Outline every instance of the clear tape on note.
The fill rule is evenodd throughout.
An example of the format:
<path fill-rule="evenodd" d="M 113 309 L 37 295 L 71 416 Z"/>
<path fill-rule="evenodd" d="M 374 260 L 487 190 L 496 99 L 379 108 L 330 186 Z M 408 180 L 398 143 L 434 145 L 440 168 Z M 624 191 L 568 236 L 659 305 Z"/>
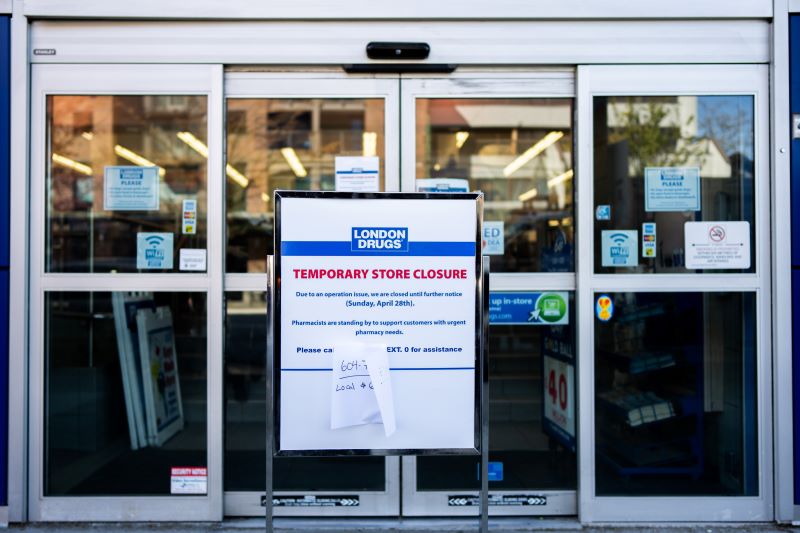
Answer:
<path fill-rule="evenodd" d="M 338 354 L 333 357 L 333 366 L 331 390 L 331 429 L 335 429 L 366 424 L 383 424 L 386 437 L 390 436 L 396 431 L 396 423 L 388 356 L 385 345 L 354 345 L 337 347 Z"/>

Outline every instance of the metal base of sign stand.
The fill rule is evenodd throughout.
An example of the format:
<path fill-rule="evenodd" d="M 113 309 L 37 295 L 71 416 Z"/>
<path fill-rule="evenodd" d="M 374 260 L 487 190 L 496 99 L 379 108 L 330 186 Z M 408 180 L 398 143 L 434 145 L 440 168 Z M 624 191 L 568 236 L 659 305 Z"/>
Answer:
<path fill-rule="evenodd" d="M 489 376 L 488 353 L 489 307 L 489 276 L 490 262 L 488 256 L 483 256 L 480 297 L 482 314 L 479 362 L 481 387 L 480 394 L 480 440 L 481 456 L 480 463 L 481 481 L 479 515 L 479 533 L 489 533 L 489 484 L 488 473 L 489 451 Z M 274 309 L 273 279 L 274 257 L 269 255 L 266 262 L 267 282 L 266 298 L 268 307 L 267 326 L 266 372 L 266 458 L 265 479 L 266 483 L 265 498 L 265 519 L 266 533 L 274 533 L 273 478 L 273 438 L 274 434 L 273 389 L 273 325 L 272 320 Z"/>

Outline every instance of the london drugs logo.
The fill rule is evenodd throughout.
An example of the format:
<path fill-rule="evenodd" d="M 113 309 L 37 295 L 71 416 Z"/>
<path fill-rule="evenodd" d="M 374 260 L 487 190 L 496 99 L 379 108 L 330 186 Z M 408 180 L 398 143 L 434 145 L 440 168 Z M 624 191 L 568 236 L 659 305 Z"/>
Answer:
<path fill-rule="evenodd" d="M 609 248 L 609 252 L 611 259 L 614 264 L 626 264 L 630 254 L 630 247 L 628 243 L 629 239 L 628 235 L 621 233 L 615 233 L 609 236 L 611 243 Z"/>
<path fill-rule="evenodd" d="M 660 178 L 662 185 L 666 187 L 670 187 L 683 186 L 684 184 L 685 177 L 681 171 L 669 170 L 665 169 L 660 172 Z"/>
<path fill-rule="evenodd" d="M 124 169 L 120 169 L 120 179 L 122 185 L 140 185 L 144 177 L 144 173 L 142 169 L 138 168 L 134 168 L 128 169 L 122 168 Z"/>
<path fill-rule="evenodd" d="M 369 227 L 353 227 L 351 236 L 351 251 L 360 251 L 365 252 L 382 250 L 380 251 L 408 252 L 408 228 L 391 228 Z"/>

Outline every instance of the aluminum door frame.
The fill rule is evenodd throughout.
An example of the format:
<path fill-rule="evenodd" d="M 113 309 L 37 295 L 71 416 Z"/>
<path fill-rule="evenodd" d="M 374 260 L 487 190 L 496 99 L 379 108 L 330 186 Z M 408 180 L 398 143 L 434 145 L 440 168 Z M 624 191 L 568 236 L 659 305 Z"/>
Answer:
<path fill-rule="evenodd" d="M 577 259 L 579 265 L 577 302 L 579 327 L 578 346 L 580 383 L 578 431 L 582 440 L 579 450 L 579 518 L 584 523 L 679 521 L 773 521 L 772 354 L 771 350 L 770 191 L 769 81 L 767 65 L 626 65 L 622 66 L 579 66 L 577 76 L 577 156 L 579 201 L 578 232 L 582 237 Z M 712 292 L 729 291 L 754 293 L 756 298 L 758 474 L 760 493 L 754 497 L 697 497 L 597 496 L 595 488 L 594 351 L 594 293 L 603 291 L 664 292 Z M 593 154 L 593 96 L 625 96 L 627 95 L 752 95 L 754 99 L 755 172 L 756 274 L 594 274 Z"/>
<path fill-rule="evenodd" d="M 422 76 L 403 75 L 401 79 L 401 185 L 403 191 L 414 191 L 416 160 L 415 98 L 558 98 L 571 99 L 575 107 L 574 69 L 517 69 L 511 70 L 464 68 L 449 76 L 436 75 Z M 402 512 L 404 516 L 472 516 L 478 513 L 478 506 L 454 506 L 448 504 L 448 496 L 459 495 L 478 496 L 478 490 L 416 491 L 416 457 L 404 457 L 402 462 L 403 482 Z M 576 515 L 577 511 L 576 490 L 494 490 L 490 488 L 490 495 L 510 496 L 539 495 L 547 497 L 547 504 L 538 506 L 490 506 L 490 516 Z M 576 278 L 574 273 L 490 273 L 490 291 L 576 291 Z M 573 123 L 573 134 L 577 131 Z"/>
<path fill-rule="evenodd" d="M 233 69 L 225 73 L 225 99 L 266 98 L 287 99 L 318 98 L 384 98 L 384 183 L 386 192 L 399 192 L 399 87 L 397 75 L 347 75 L 340 69 L 319 67 L 302 69 Z M 381 491 L 275 491 L 274 496 L 324 495 L 358 494 L 360 501 L 358 506 L 314 507 L 274 507 L 275 516 L 311 517 L 356 516 L 398 516 L 400 512 L 400 462 L 398 457 L 385 457 L 385 488 Z M 264 493 L 259 491 L 224 491 L 224 515 L 229 516 L 263 516 L 264 509 L 260 502 Z M 225 292 L 266 291 L 267 274 L 230 273 L 224 275 Z"/>
<path fill-rule="evenodd" d="M 222 91 L 223 73 L 220 65 L 66 65 L 33 65 L 31 80 L 30 240 L 29 377 L 28 456 L 29 460 L 28 487 L 29 521 L 203 521 L 222 520 L 222 288 L 223 226 L 213 222 L 222 220 Z M 44 407 L 45 293 L 52 291 L 117 291 L 122 290 L 165 292 L 201 291 L 207 295 L 207 379 L 206 434 L 208 487 L 206 496 L 44 496 Z M 46 190 L 46 97 L 59 94 L 94 95 L 202 95 L 207 97 L 207 123 L 209 156 L 207 168 L 207 246 L 208 254 L 207 271 L 203 273 L 155 274 L 45 273 Z"/>

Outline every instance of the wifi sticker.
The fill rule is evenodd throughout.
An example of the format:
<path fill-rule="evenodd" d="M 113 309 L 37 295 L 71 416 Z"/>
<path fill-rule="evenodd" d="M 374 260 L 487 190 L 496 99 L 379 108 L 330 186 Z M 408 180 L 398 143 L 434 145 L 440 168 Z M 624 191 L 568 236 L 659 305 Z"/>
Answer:
<path fill-rule="evenodd" d="M 602 266 L 607 267 L 633 267 L 638 266 L 638 231 L 634 230 L 605 230 L 601 232 L 602 258 Z"/>
<path fill-rule="evenodd" d="M 137 269 L 164 269 L 171 270 L 173 267 L 173 233 L 149 233 L 143 232 L 137 234 L 137 256 L 136 263 Z"/>

